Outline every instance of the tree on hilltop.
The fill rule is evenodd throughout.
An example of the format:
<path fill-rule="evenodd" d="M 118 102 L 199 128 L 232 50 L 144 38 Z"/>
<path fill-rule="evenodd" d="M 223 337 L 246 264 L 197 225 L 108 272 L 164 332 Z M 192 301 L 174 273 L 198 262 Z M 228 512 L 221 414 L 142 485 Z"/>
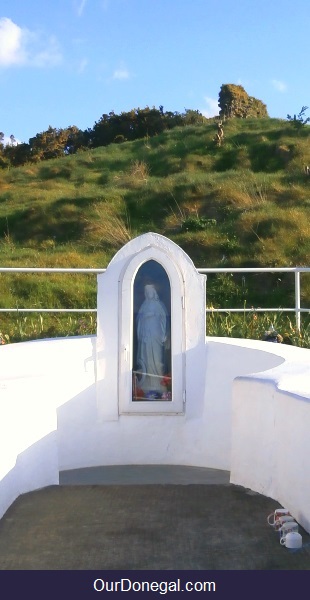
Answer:
<path fill-rule="evenodd" d="M 219 94 L 219 99 L 218 104 L 220 108 L 220 117 L 223 118 L 231 117 L 244 118 L 250 117 L 259 118 L 268 117 L 267 107 L 263 102 L 253 97 L 249 96 L 241 85 L 227 84 L 222 84 Z"/>
<path fill-rule="evenodd" d="M 298 129 L 302 128 L 302 127 L 310 122 L 310 117 L 305 117 L 305 114 L 308 109 L 308 107 L 306 106 L 302 106 L 301 110 L 298 115 L 295 114 L 292 116 L 288 114 L 287 117 L 288 121 L 292 122 L 294 126 Z"/>
<path fill-rule="evenodd" d="M 37 134 L 33 137 L 29 139 L 29 144 L 31 156 L 33 162 L 55 158 L 75 153 L 78 149 L 87 145 L 87 141 L 84 133 L 75 126 L 70 126 L 66 128 L 54 128 L 50 125 L 47 130 Z"/>

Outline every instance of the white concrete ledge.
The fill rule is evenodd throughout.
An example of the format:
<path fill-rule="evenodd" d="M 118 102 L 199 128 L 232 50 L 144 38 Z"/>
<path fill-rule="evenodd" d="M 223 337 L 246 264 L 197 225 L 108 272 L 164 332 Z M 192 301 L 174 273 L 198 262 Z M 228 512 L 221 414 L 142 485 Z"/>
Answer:
<path fill-rule="evenodd" d="M 310 350 L 296 348 L 275 344 L 275 351 L 284 358 L 284 362 L 268 371 L 240 376 L 233 383 L 232 420 L 231 482 L 251 489 L 274 499 L 290 510 L 295 519 L 310 533 L 310 356 Z"/>

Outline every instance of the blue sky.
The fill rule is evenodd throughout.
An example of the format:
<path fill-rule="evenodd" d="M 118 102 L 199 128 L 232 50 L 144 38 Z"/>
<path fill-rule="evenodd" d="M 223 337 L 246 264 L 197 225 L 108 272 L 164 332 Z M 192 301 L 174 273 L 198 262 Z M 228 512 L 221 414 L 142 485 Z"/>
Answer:
<path fill-rule="evenodd" d="M 241 84 L 249 94 L 265 102 L 270 116 L 282 118 L 300 110 L 303 105 L 310 106 L 310 79 L 309 75 L 310 25 L 309 0 L 153 0 L 0 0 L 0 130 L 7 136 L 12 134 L 20 141 L 28 142 L 29 138 L 51 126 L 59 128 L 75 125 L 84 130 L 98 121 L 103 113 L 128 111 L 132 108 L 163 105 L 165 110 L 182 112 L 186 108 L 197 109 L 207 116 L 216 114 L 219 89 L 223 83 Z"/>

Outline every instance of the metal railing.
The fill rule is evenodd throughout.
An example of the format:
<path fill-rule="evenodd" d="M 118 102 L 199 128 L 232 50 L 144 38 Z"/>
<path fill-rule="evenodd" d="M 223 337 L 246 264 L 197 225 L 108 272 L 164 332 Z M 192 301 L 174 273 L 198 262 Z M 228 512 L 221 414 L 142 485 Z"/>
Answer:
<path fill-rule="evenodd" d="M 221 273 L 294 273 L 295 301 L 295 307 L 267 308 L 261 308 L 259 307 L 255 308 L 255 312 L 295 312 L 296 327 L 300 331 L 301 321 L 301 313 L 310 313 L 310 308 L 301 308 L 301 292 L 300 273 L 310 273 L 310 267 L 294 267 L 272 268 L 266 268 L 199 268 L 198 272 L 208 274 L 213 273 L 217 274 Z M 253 308 L 242 308 L 208 309 L 207 307 L 206 312 L 253 312 Z"/>
<path fill-rule="evenodd" d="M 275 268 L 269 267 L 263 268 L 232 268 L 226 267 L 224 268 L 197 268 L 197 271 L 202 274 L 239 273 L 294 273 L 295 303 L 295 307 L 262 308 L 258 307 L 254 309 L 252 308 L 206 308 L 206 313 L 215 312 L 243 312 L 272 312 L 295 312 L 296 328 L 300 330 L 301 320 L 301 313 L 310 313 L 310 308 L 301 308 L 301 286 L 300 277 L 301 273 L 310 273 L 310 267 L 291 267 Z M 87 268 L 40 268 L 18 267 L 0 267 L 0 273 L 30 273 L 91 274 L 96 274 L 104 273 L 107 269 Z M 67 313 L 97 313 L 97 308 L 80 309 L 50 308 L 0 308 L 0 312 L 36 313 Z"/>

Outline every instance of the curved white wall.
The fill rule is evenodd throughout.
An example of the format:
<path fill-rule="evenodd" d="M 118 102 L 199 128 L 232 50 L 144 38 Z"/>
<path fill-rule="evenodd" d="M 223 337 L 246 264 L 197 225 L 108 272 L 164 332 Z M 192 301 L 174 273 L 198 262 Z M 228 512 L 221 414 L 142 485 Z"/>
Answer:
<path fill-rule="evenodd" d="M 309 485 L 309 464 L 310 448 L 307 433 L 310 429 L 309 395 L 309 351 L 265 342 L 219 338 L 207 338 L 203 363 L 197 366 L 204 376 L 191 383 L 193 392 L 184 415 L 120 415 L 116 421 L 102 421 L 96 398 L 96 336 L 47 340 L 2 346 L 0 368 L 0 517 L 19 494 L 58 482 L 59 471 L 81 467 L 120 464 L 165 464 L 188 465 L 231 470 L 231 481 L 273 497 L 290 508 L 306 529 L 310 530 Z"/>
<path fill-rule="evenodd" d="M 59 469 L 57 427 L 57 407 L 94 383 L 95 338 L 73 338 L 37 341 L 0 346 L 0 517 L 19 494 L 59 482 Z"/>
<path fill-rule="evenodd" d="M 306 530 L 310 531 L 310 366 L 310 350 L 287 349 L 285 363 L 267 372 L 237 378 L 233 385 L 232 428 L 231 482 L 244 486 L 279 501 L 282 505 L 289 509 L 294 517 Z"/>
<path fill-rule="evenodd" d="M 167 415 L 159 413 L 155 415 L 119 415 L 113 422 L 109 418 L 102 420 L 101 413 L 97 408 L 95 397 L 86 389 L 58 409 L 58 446 L 60 470 L 72 469 L 80 467 L 122 464 L 172 464 L 202 466 L 230 470 L 231 432 L 231 399 L 232 381 L 237 375 L 259 371 L 270 368 L 280 363 L 284 359 L 269 352 L 270 344 L 253 342 L 243 343 L 231 340 L 209 340 L 206 344 L 202 363 L 196 365 L 199 376 L 191 381 L 191 400 L 186 402 L 185 415 Z M 190 360 L 188 352 L 186 360 Z M 109 396 L 108 388 L 105 393 Z"/>

